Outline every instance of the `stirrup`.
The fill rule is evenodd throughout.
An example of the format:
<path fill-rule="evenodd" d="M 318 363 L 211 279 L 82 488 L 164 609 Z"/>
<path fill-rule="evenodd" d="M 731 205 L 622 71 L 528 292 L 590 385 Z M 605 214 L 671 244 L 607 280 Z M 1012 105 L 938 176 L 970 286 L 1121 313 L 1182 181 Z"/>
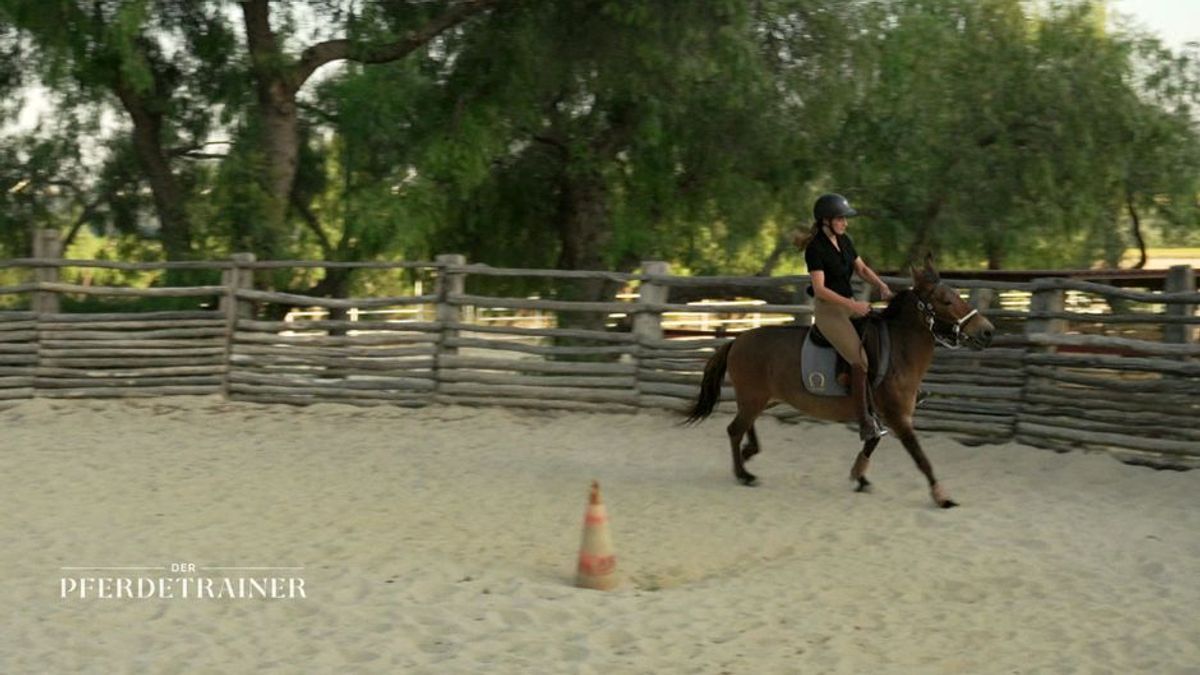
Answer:
<path fill-rule="evenodd" d="M 860 440 L 865 442 L 881 438 L 889 433 L 889 430 L 881 424 L 879 420 L 872 414 L 869 418 L 869 426 L 860 425 Z"/>

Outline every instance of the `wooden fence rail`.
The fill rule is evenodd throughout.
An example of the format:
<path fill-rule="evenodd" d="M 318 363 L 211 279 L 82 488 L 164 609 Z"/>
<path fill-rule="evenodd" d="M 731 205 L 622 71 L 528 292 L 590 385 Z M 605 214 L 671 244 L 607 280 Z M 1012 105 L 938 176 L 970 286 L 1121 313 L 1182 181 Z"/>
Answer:
<path fill-rule="evenodd" d="M 420 406 L 435 402 L 577 410 L 685 409 L 696 396 L 705 361 L 728 336 L 674 336 L 664 329 L 664 314 L 772 316 L 775 322 L 808 321 L 812 310 L 802 292 L 808 277 L 675 277 L 662 262 L 644 262 L 642 274 L 497 268 L 465 262 L 461 256 L 440 256 L 434 262 L 328 263 L 317 261 L 259 261 L 241 253 L 231 260 L 178 263 L 124 263 L 39 257 L 0 261 L 0 268 L 32 271 L 30 280 L 0 288 L 12 309 L 0 311 L 0 406 L 31 397 L 63 398 L 222 394 L 234 400 L 299 404 L 326 402 Z M 938 350 L 924 387 L 934 396 L 918 411 L 917 428 L 947 432 L 969 443 L 1020 442 L 1057 450 L 1098 449 L 1128 460 L 1175 466 L 1200 465 L 1200 349 L 1194 270 L 1173 269 L 1162 292 L 1147 292 L 1064 278 L 999 283 L 956 282 L 988 316 L 1008 322 L 990 350 Z M 331 268 L 426 270 L 436 278 L 435 293 L 362 298 L 322 298 L 254 289 L 254 269 Z M 598 280 L 638 290 L 631 300 L 508 297 L 466 293 L 467 279 L 522 277 L 556 280 Z M 60 269 L 88 267 L 138 271 L 183 269 L 220 271 L 220 285 L 138 288 L 70 283 L 60 279 Z M 714 285 L 746 289 L 794 287 L 796 304 L 749 304 L 727 300 L 701 304 L 669 303 L 671 289 Z M 196 310 L 105 313 L 62 312 L 60 299 L 84 295 L 127 298 L 196 298 Z M 501 307 L 524 314 L 589 313 L 624 319 L 618 326 L 562 328 L 471 320 L 472 311 Z M 276 319 L 294 308 L 337 310 L 418 308 L 421 319 Z M 1111 333 L 1133 325 L 1149 326 L 1161 336 L 1152 340 Z M 1096 312 L 1091 302 L 1118 303 L 1119 311 Z M 1027 299 L 1020 309 L 1008 308 L 1013 293 Z M 731 410 L 731 391 L 726 387 L 721 410 Z M 783 418 L 799 416 L 781 406 L 773 412 Z"/>

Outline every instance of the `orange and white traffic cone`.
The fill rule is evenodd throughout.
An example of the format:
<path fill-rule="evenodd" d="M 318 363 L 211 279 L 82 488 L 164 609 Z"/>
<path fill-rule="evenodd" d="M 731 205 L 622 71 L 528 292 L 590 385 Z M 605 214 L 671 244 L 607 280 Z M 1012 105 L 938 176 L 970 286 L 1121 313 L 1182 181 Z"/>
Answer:
<path fill-rule="evenodd" d="M 608 527 L 608 520 L 605 506 L 601 498 L 598 482 L 592 481 L 584 525 L 582 542 L 579 555 L 576 587 L 600 590 L 609 590 L 617 586 L 619 580 L 616 570 L 616 560 Z"/>

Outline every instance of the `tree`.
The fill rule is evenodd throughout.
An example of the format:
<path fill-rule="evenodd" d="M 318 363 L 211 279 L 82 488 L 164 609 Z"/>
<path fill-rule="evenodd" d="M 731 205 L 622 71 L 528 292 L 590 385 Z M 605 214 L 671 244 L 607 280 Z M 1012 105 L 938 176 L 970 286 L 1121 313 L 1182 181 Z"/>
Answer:
<path fill-rule="evenodd" d="M 1194 245 L 1200 242 L 1200 138 L 1197 132 L 1196 113 L 1200 97 L 1200 49 L 1176 54 L 1167 49 L 1156 38 L 1134 36 L 1130 43 L 1140 67 L 1135 70 L 1134 90 L 1140 95 L 1137 99 L 1124 101 L 1135 109 L 1128 116 L 1138 121 L 1129 138 L 1130 154 L 1120 178 L 1125 208 L 1129 217 L 1130 235 L 1139 250 L 1140 260 L 1134 266 L 1143 267 L 1146 261 L 1146 242 L 1142 221 L 1147 214 L 1156 216 L 1167 240 Z M 1119 262 L 1118 257 L 1109 259 L 1110 265 Z"/>
<path fill-rule="evenodd" d="M 153 2 L 146 0 L 123 2 L 61 2 L 49 4 L 30 0 L 6 0 L 0 4 L 0 15 L 21 30 L 36 52 L 23 62 L 36 65 L 38 74 L 60 97 L 61 109 L 89 108 L 94 115 L 108 103 L 118 104 L 131 124 L 130 144 L 151 190 L 164 252 L 173 259 L 193 256 L 193 228 L 187 211 L 192 182 L 189 168 L 180 166 L 180 159 L 203 146 L 217 119 L 212 110 L 227 92 L 230 78 L 222 78 L 233 37 L 224 27 L 219 8 L 211 3 Z M 187 48 L 171 48 L 170 40 L 182 41 Z"/>
<path fill-rule="evenodd" d="M 245 195 L 261 208 L 243 214 L 252 236 L 244 237 L 263 253 L 281 253 L 280 240 L 286 239 L 285 221 L 299 161 L 302 135 L 296 95 L 319 67 L 342 59 L 370 64 L 395 61 L 424 46 L 445 31 L 497 4 L 499 0 L 473 0 L 390 4 L 383 9 L 372 4 L 371 15 L 361 21 L 351 13 L 336 11 L 336 3 L 317 3 L 316 9 L 341 20 L 353 36 L 317 41 L 293 57 L 285 47 L 287 36 L 273 24 L 268 0 L 241 1 L 247 59 L 244 65 L 237 60 L 239 42 L 222 3 L 172 0 L 134 0 L 123 2 L 66 2 L 47 4 L 33 0 L 4 0 L 0 13 L 33 41 L 44 61 L 41 74 L 54 88 L 78 87 L 82 102 L 94 104 L 115 98 L 131 123 L 132 144 L 152 192 L 165 252 L 172 258 L 191 257 L 194 234 L 188 208 L 197 169 L 185 160 L 208 157 L 209 134 L 223 124 L 245 146 L 237 149 L 235 176 L 251 175 L 259 193 Z M 252 105 L 243 85 L 247 78 L 254 83 Z"/>
<path fill-rule="evenodd" d="M 286 217 L 299 164 L 301 143 L 300 114 L 297 98 L 299 92 L 320 67 L 338 61 L 350 61 L 366 64 L 390 63 L 404 58 L 470 18 L 502 3 L 498 0 L 464 0 L 453 2 L 394 3 L 369 7 L 370 15 L 360 20 L 352 12 L 346 15 L 347 36 L 320 41 L 303 48 L 295 58 L 285 50 L 282 39 L 272 22 L 269 0 L 246 0 L 241 3 L 250 67 L 255 86 L 254 124 L 260 144 L 259 165 L 260 183 L 265 195 L 262 218 L 269 229 L 282 230 Z"/>
<path fill-rule="evenodd" d="M 663 258 L 694 272 L 771 273 L 787 263 L 787 233 L 807 224 L 810 202 L 819 192 L 842 190 L 865 212 L 859 248 L 877 264 L 898 266 L 919 249 L 940 248 L 944 265 L 1080 265 L 1113 260 L 1148 227 L 1180 240 L 1195 235 L 1197 180 L 1196 55 L 1174 54 L 1139 36 L 1105 32 L 1090 2 L 1061 3 L 1036 11 L 1020 0 L 862 0 L 720 0 L 702 3 L 655 0 L 439 0 L 384 3 L 142 0 L 0 1 L 0 51 L 13 66 L 0 78 L 0 95 L 44 81 L 61 107 L 58 121 L 0 150 L 0 180 L 6 180 L 6 219 L 50 223 L 70 233 L 88 224 L 141 237 L 173 259 L 251 249 L 263 258 L 299 255 L 351 260 L 455 250 L 497 265 L 631 270 L 644 258 Z M 291 290 L 343 294 L 351 278 L 330 269 L 324 278 L 276 278 Z M 107 110 L 121 113 L 116 135 L 96 141 Z"/>
<path fill-rule="evenodd" d="M 788 91 L 789 80 L 799 83 L 806 68 L 828 80 L 836 69 L 822 62 L 825 53 L 838 53 L 837 42 L 813 37 L 811 18 L 824 16 L 822 2 L 607 2 L 574 0 L 527 7 L 460 36 L 453 44 L 453 67 L 447 70 L 441 119 L 450 120 L 450 129 L 429 134 L 434 140 L 419 171 L 433 184 L 443 187 L 450 211 L 447 226 L 434 235 L 441 246 L 498 264 L 542 265 L 570 269 L 631 269 L 648 256 L 671 258 L 698 269 L 726 268 L 745 247 L 769 251 L 808 201 L 796 191 L 819 170 L 813 151 L 825 115 L 823 107 Z M 849 30 L 830 18 L 827 24 Z M 765 253 L 756 253 L 756 269 Z"/>
<path fill-rule="evenodd" d="M 1126 210 L 1158 208 L 1166 194 L 1175 195 L 1172 204 L 1195 200 L 1195 126 L 1181 106 L 1171 113 L 1161 101 L 1147 100 L 1147 89 L 1136 82 L 1137 61 L 1129 38 L 1104 32 L 1093 2 L 1073 3 L 1036 16 L 1017 0 L 923 2 L 902 0 L 873 4 L 866 16 L 874 29 L 862 38 L 862 50 L 871 52 L 870 67 L 860 73 L 862 96 L 852 107 L 839 141 L 845 151 L 835 173 L 871 217 L 865 251 L 886 265 L 899 266 L 922 250 L 941 249 L 953 263 L 971 266 L 983 259 L 990 269 L 1005 266 L 1087 266 L 1099 259 L 1115 264 L 1128 241 L 1119 225 Z M 1155 91 L 1179 107 L 1186 89 L 1159 87 Z"/>

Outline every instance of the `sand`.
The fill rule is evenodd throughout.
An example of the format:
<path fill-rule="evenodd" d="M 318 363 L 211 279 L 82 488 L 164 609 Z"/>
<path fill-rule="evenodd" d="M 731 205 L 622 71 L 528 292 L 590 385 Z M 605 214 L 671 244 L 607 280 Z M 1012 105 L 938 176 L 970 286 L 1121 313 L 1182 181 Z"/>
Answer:
<path fill-rule="evenodd" d="M 760 422 L 764 452 L 750 464 L 762 485 L 742 488 L 731 476 L 722 415 L 687 429 L 666 413 L 590 414 L 440 406 L 419 409 L 263 406 L 201 397 L 124 401 L 29 401 L 0 412 L 0 672 L 7 673 L 325 673 L 1200 673 L 1200 471 L 1181 473 L 1129 466 L 1099 454 L 1057 454 L 1014 444 L 972 448 L 925 433 L 924 446 L 959 509 L 936 510 L 919 474 L 897 440 L 884 439 L 871 469 L 874 494 L 855 494 L 846 476 L 858 446 L 853 432 L 835 424 Z M 175 577 L 170 565 L 298 567 L 269 573 L 303 578 L 304 598 L 61 598 L 61 579 L 70 575 Z M 589 481 L 602 483 L 623 583 L 608 593 L 572 587 Z M 76 571 L 77 566 L 148 566 L 162 571 Z"/>

